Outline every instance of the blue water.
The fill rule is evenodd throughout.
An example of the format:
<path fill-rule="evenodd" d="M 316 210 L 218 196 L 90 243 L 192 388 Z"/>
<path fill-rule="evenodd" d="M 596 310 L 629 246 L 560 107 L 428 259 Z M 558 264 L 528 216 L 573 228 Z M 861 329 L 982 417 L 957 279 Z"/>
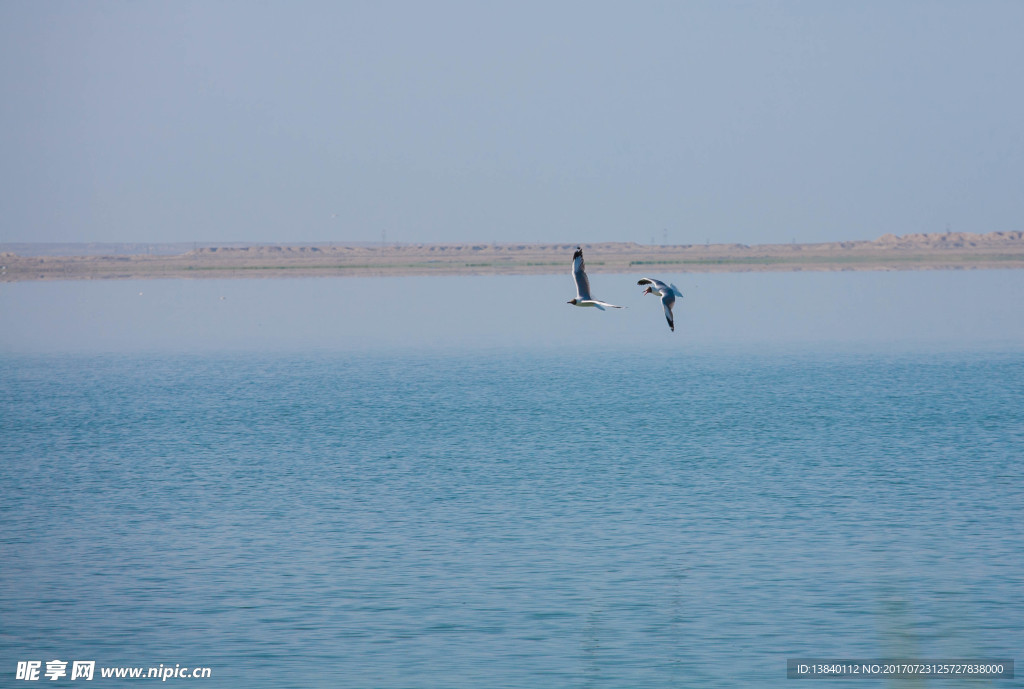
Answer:
<path fill-rule="evenodd" d="M 4 491 L 0 507 L 0 685 L 12 685 L 17 660 L 95 660 L 98 666 L 207 666 L 212 679 L 168 683 L 212 687 L 785 687 L 787 657 L 1014 658 L 1024 646 L 1024 462 L 1024 352 L 870 353 L 682 353 L 668 359 L 624 349 L 578 357 L 552 351 L 477 352 L 203 355 L 11 355 L 0 358 L 0 477 Z"/>

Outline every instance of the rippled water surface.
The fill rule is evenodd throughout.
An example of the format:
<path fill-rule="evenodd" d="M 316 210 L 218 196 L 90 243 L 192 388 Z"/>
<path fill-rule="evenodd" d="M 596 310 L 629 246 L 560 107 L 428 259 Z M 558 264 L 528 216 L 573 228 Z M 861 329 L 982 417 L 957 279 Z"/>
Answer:
<path fill-rule="evenodd" d="M 1024 353 L 815 354 L 811 353 L 657 355 L 604 351 L 584 358 L 551 352 L 470 352 L 423 354 L 9 355 L 0 360 L 2 527 L 0 672 L 11 679 L 16 660 L 86 659 L 101 665 L 198 665 L 212 668 L 210 687 L 578 687 L 785 686 L 786 657 L 1013 657 L 1024 645 L 1024 490 L 1020 481 L 1024 440 Z"/>

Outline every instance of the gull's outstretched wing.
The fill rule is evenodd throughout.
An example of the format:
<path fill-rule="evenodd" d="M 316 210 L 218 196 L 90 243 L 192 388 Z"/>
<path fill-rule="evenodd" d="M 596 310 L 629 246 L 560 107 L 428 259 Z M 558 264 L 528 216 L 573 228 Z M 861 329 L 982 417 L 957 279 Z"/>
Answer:
<path fill-rule="evenodd" d="M 606 302 L 595 300 L 589 300 L 593 305 L 603 310 L 603 307 L 606 307 L 620 309 L 627 307 L 615 305 Z"/>
<path fill-rule="evenodd" d="M 573 276 L 576 284 L 577 296 L 577 300 L 591 300 L 590 285 L 585 270 L 584 261 L 581 248 L 578 246 L 573 256 Z"/>
<path fill-rule="evenodd" d="M 637 282 L 638 285 L 651 285 L 653 291 L 663 294 L 667 293 L 671 288 L 664 282 L 656 279 L 644 277 Z"/>

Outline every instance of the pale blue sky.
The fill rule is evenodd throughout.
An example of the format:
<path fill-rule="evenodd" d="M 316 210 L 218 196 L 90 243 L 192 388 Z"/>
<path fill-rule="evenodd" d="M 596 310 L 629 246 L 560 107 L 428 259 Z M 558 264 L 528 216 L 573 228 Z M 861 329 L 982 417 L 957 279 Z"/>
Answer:
<path fill-rule="evenodd" d="M 43 241 L 335 241 L 494 241 L 783 242 L 873 238 L 886 233 L 1017 230 L 1024 226 L 1024 3 L 1020 2 L 245 2 L 23 2 L 0 0 L 0 242 Z"/>

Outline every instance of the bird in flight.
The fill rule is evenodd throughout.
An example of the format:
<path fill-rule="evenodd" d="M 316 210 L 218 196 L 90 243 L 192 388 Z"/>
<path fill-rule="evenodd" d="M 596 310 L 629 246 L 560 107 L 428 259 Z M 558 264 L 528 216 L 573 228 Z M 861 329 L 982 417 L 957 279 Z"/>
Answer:
<path fill-rule="evenodd" d="M 577 292 L 577 297 L 566 303 L 576 306 L 583 307 L 595 307 L 601 310 L 605 310 L 605 307 L 616 308 L 624 308 L 624 307 L 593 299 L 591 295 L 589 281 L 585 271 L 582 249 L 578 246 L 573 256 L 572 270 Z"/>
<path fill-rule="evenodd" d="M 641 278 L 637 284 L 642 286 L 647 285 L 644 294 L 651 294 L 661 297 L 661 301 L 663 305 L 665 314 L 670 330 L 674 332 L 674 322 L 672 309 L 676 298 L 683 296 L 675 285 L 667 284 L 657 279 L 645 278 Z"/>

